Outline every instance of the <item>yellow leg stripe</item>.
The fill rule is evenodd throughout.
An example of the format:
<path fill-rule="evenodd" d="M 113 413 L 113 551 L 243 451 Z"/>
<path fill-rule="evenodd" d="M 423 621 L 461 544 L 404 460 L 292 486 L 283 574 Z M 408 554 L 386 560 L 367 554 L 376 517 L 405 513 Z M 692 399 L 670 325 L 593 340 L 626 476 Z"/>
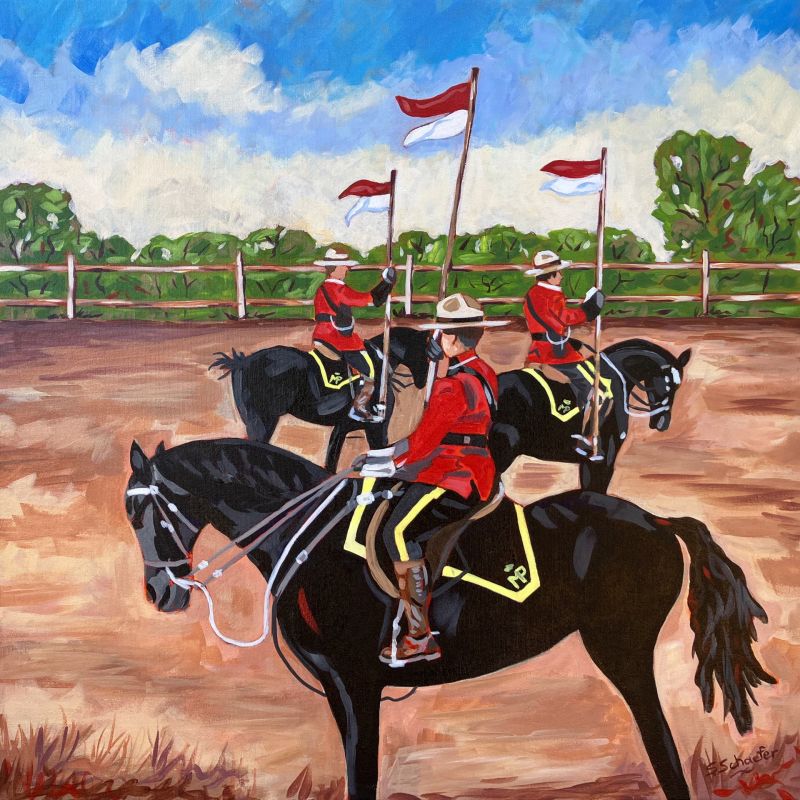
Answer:
<path fill-rule="evenodd" d="M 366 509 L 366 505 L 358 505 L 354 511 L 348 529 L 344 545 L 345 550 L 366 559 L 366 550 L 365 546 L 357 541 L 357 535 L 359 526 Z M 365 494 L 371 492 L 375 484 L 377 479 L 372 477 L 364 479 L 360 494 Z"/>
<path fill-rule="evenodd" d="M 361 351 L 364 358 L 369 366 L 369 373 L 368 377 L 373 381 L 375 377 L 375 371 L 374 364 L 370 355 L 368 351 L 365 350 Z"/>
<path fill-rule="evenodd" d="M 594 379 L 595 367 L 591 361 L 588 360 L 577 364 L 577 368 L 589 383 L 594 384 Z M 600 381 L 601 386 L 600 395 L 601 401 L 611 396 L 611 379 L 601 376 Z"/>
<path fill-rule="evenodd" d="M 446 490 L 441 487 L 437 487 L 422 497 L 411 509 L 404 517 L 396 527 L 394 533 L 396 546 L 402 561 L 408 561 L 409 557 L 405 542 L 404 533 L 409 524 L 421 513 L 421 511 L 433 501 L 439 498 Z"/>

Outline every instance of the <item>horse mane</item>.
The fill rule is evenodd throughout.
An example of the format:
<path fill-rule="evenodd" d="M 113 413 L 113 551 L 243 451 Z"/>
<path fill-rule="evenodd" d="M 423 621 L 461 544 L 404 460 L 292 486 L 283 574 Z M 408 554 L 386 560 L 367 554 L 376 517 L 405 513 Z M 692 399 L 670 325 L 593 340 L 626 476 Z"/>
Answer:
<path fill-rule="evenodd" d="M 233 438 L 190 441 L 156 454 L 150 462 L 167 479 L 186 489 L 208 483 L 227 484 L 271 497 L 289 498 L 321 482 L 329 476 L 328 472 L 303 457 L 269 444 Z"/>
<path fill-rule="evenodd" d="M 676 358 L 670 351 L 654 342 L 645 339 L 637 338 L 633 338 L 614 343 L 603 350 L 606 355 L 610 355 L 627 351 L 632 351 L 631 354 L 635 351 L 639 354 L 644 355 L 652 354 L 658 356 L 667 363 L 671 364 L 675 363 Z"/>

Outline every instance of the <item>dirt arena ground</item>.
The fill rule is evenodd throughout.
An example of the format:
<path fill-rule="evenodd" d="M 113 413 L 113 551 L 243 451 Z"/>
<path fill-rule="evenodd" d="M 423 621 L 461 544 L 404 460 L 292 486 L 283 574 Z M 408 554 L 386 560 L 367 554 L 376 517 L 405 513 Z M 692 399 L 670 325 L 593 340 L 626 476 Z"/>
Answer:
<path fill-rule="evenodd" d="M 146 604 L 142 593 L 140 556 L 122 506 L 131 439 L 137 438 L 150 453 L 162 438 L 169 447 L 195 438 L 241 435 L 228 385 L 205 370 L 215 350 L 247 350 L 280 342 L 304 347 L 309 333 L 305 323 L 160 324 L 141 322 L 0 322 L 0 489 L 2 656 L 0 667 L 1 708 L 12 725 L 70 720 L 145 734 L 165 725 L 180 739 L 211 755 L 225 746 L 255 771 L 264 797 L 284 797 L 287 785 L 310 762 L 315 784 L 344 774 L 340 743 L 325 703 L 295 684 L 269 645 L 239 651 L 219 642 L 207 626 L 205 604 L 196 599 L 186 614 L 160 615 Z M 717 707 L 706 716 L 696 687 L 685 594 L 666 623 L 656 655 L 657 684 L 686 767 L 699 740 L 726 756 L 746 755 L 800 728 L 800 501 L 798 376 L 800 372 L 800 324 L 757 320 L 647 321 L 608 324 L 607 342 L 644 335 L 676 351 L 690 346 L 694 350 L 669 431 L 658 434 L 636 419 L 610 491 L 664 515 L 693 515 L 705 521 L 730 557 L 740 564 L 771 621 L 758 629 L 761 661 L 781 682 L 758 692 L 754 735 L 741 739 Z M 534 661 L 476 681 L 419 691 L 408 702 L 385 705 L 382 720 L 382 797 L 395 792 L 474 796 L 536 784 L 570 786 L 608 776 L 633 775 L 643 788 L 612 793 L 616 797 L 659 797 L 645 754 L 624 703 L 593 665 L 575 637 Z M 230 634 L 249 639 L 259 631 L 263 583 L 250 564 L 242 561 L 238 577 L 215 585 L 219 619 Z M 525 460 L 508 475 L 511 496 L 524 501 L 577 485 L 577 468 Z M 521 367 L 527 345 L 524 333 L 490 332 L 480 348 L 499 371 Z M 325 430 L 284 419 L 274 441 L 319 462 L 324 452 Z M 403 398 L 393 433 L 412 426 L 419 399 L 411 390 Z M 225 540 L 213 530 L 203 535 L 196 556 L 208 555 Z M 364 448 L 362 439 L 349 441 L 345 459 Z M 548 790 L 536 797 L 573 796 Z"/>

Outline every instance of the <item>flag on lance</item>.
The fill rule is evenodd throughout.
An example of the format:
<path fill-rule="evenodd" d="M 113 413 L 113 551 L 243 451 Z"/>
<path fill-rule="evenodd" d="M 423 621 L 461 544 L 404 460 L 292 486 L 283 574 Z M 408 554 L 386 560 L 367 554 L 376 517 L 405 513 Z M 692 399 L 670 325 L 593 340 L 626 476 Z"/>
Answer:
<path fill-rule="evenodd" d="M 540 189 L 552 191 L 563 196 L 578 196 L 596 194 L 603 189 L 602 159 L 586 161 L 556 160 L 550 162 L 540 169 L 544 172 L 556 176 L 544 184 Z"/>
<path fill-rule="evenodd" d="M 348 227 L 355 216 L 365 212 L 381 213 L 389 211 L 391 198 L 392 186 L 391 180 L 384 183 L 363 179 L 354 182 L 339 194 L 339 199 L 351 196 L 359 198 L 345 215 L 345 222 Z"/>
<path fill-rule="evenodd" d="M 401 111 L 409 116 L 420 118 L 439 117 L 438 119 L 412 129 L 405 137 L 402 145 L 407 146 L 423 141 L 451 138 L 464 132 L 469 116 L 471 92 L 471 80 L 454 86 L 435 96 L 424 99 L 414 99 L 401 96 L 395 96 Z"/>

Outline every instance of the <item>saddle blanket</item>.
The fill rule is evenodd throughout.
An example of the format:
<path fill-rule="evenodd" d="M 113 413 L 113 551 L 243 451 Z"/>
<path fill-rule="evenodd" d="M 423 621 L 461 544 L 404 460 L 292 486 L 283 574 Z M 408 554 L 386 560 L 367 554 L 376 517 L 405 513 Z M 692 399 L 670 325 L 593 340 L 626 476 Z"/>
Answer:
<path fill-rule="evenodd" d="M 524 602 L 540 587 L 540 580 L 532 540 L 523 507 L 505 498 L 498 508 L 489 515 L 468 525 L 460 535 L 434 589 L 439 592 L 448 581 L 464 581 L 518 603 Z M 359 505 L 353 512 L 343 546 L 345 550 L 366 560 L 365 538 L 369 522 L 379 505 L 376 501 L 370 505 Z M 366 478 L 361 489 L 362 495 L 372 492 L 376 482 L 375 478 Z"/>
<path fill-rule="evenodd" d="M 528 367 L 523 370 L 539 383 L 549 401 L 551 415 L 562 422 L 567 422 L 580 413 L 581 409 L 578 405 L 571 387 L 565 383 L 556 383 L 547 380 L 539 369 Z M 592 361 L 588 360 L 578 364 L 578 370 L 582 376 L 588 383 L 593 384 L 595 368 Z M 610 378 L 601 375 L 600 382 L 600 402 L 612 397 L 612 382 Z"/>
<path fill-rule="evenodd" d="M 358 374 L 348 369 L 346 361 L 342 358 L 334 359 L 322 354 L 317 349 L 313 349 L 308 352 L 318 365 L 321 387 L 330 390 L 339 390 L 361 379 Z M 374 367 L 369 353 L 365 350 L 365 357 L 374 373 Z"/>

